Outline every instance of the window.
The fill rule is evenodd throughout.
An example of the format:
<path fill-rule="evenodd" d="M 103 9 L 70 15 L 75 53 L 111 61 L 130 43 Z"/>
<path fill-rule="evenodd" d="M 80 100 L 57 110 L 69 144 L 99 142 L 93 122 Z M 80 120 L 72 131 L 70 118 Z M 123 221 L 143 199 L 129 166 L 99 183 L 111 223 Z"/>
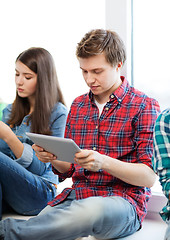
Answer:
<path fill-rule="evenodd" d="M 8 0 L 0 2 L 1 42 L 0 48 L 1 56 L 0 60 L 1 72 L 1 76 L 0 81 L 1 85 L 0 92 L 0 97 L 9 104 L 15 99 L 15 84 L 14 80 L 15 72 L 15 60 L 19 53 L 30 47 L 44 47 L 51 53 L 54 58 L 57 70 L 58 78 L 65 97 L 66 103 L 69 108 L 72 101 L 79 95 L 87 92 L 87 87 L 84 81 L 75 55 L 76 45 L 81 39 L 86 32 L 94 28 L 105 28 L 105 0 L 71 0 L 64 0 L 60 1 L 56 0 L 31 0 L 28 2 L 21 0 Z"/>
<path fill-rule="evenodd" d="M 160 104 L 162 110 L 170 106 L 170 89 L 169 85 L 170 81 L 169 67 L 170 61 L 169 62 L 170 48 L 170 40 L 169 27 L 170 17 L 169 13 L 170 5 L 170 0 L 133 0 L 133 49 L 134 57 L 133 61 L 134 77 L 134 86 L 148 94 L 150 96 L 158 100 Z"/>
<path fill-rule="evenodd" d="M 170 17 L 169 13 L 170 5 L 170 0 L 134 0 L 133 3 L 133 83 L 135 87 L 145 92 L 151 97 L 155 98 L 159 103 L 162 111 L 170 106 L 170 90 L 169 85 L 170 79 L 169 68 L 170 40 L 169 27 Z M 156 182 L 152 189 L 154 197 L 162 195 L 162 188 L 159 182 L 158 177 Z M 161 197 L 163 198 L 159 198 L 159 202 L 162 201 L 162 208 L 166 201 L 164 196 Z M 156 210 L 157 212 L 158 206 L 154 206 Z"/>

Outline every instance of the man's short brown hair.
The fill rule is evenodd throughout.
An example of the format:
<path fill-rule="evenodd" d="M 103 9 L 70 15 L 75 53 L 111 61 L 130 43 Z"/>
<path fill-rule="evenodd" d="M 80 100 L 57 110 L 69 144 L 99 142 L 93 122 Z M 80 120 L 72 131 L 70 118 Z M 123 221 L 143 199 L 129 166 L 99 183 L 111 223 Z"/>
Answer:
<path fill-rule="evenodd" d="M 113 66 L 115 66 L 120 62 L 124 63 L 126 59 L 126 54 L 125 47 L 123 42 L 116 32 L 108 30 L 100 29 L 95 29 L 85 34 L 85 35 L 79 43 L 78 43 L 76 51 L 76 56 L 79 58 L 89 58 L 89 57 L 98 55 L 102 53 L 104 53 L 107 61 L 109 63 Z"/>

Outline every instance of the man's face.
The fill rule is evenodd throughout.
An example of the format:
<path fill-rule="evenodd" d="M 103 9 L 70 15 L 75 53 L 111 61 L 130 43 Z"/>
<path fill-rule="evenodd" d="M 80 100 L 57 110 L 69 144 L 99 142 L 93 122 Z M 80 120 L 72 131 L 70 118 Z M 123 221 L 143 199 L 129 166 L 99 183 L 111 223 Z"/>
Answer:
<path fill-rule="evenodd" d="M 109 99 L 110 94 L 114 92 L 121 84 L 122 83 L 120 77 L 120 69 L 122 65 L 121 63 L 117 65 L 119 66 L 114 67 L 106 61 L 104 54 L 99 54 L 101 55 L 94 56 L 87 58 L 78 58 L 80 66 L 81 70 L 82 68 L 82 73 L 87 85 L 91 90 L 94 95 L 96 100 L 100 103 L 104 103 L 108 101 Z"/>

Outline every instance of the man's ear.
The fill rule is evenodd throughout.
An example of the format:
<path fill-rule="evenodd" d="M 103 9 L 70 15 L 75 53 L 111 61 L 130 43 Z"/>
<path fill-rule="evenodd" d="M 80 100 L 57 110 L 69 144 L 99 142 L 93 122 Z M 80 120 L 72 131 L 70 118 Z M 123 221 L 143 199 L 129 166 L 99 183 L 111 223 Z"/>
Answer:
<path fill-rule="evenodd" d="M 119 62 L 117 65 L 116 69 L 117 71 L 121 69 L 123 64 L 121 63 L 123 62 Z"/>

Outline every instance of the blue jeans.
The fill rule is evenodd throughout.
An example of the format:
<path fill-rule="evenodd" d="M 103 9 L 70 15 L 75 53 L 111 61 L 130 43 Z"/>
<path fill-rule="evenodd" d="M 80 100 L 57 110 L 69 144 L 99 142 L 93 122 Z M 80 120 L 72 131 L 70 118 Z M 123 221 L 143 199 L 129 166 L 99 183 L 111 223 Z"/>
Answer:
<path fill-rule="evenodd" d="M 27 215 L 36 215 L 47 205 L 48 201 L 51 201 L 54 197 L 56 193 L 56 187 L 52 184 L 47 182 L 38 176 L 33 174 L 20 165 L 10 158 L 1 152 L 0 153 L 0 219 L 3 211 L 4 212 L 8 211 L 7 206 L 11 208 L 15 211 L 20 214 Z"/>
<path fill-rule="evenodd" d="M 5 240 L 48 240 L 73 240 L 79 237 L 84 237 L 91 235 L 99 239 L 108 239 L 124 237 L 135 232 L 141 227 L 134 207 L 126 200 L 120 197 L 92 197 L 81 200 L 75 200 L 75 191 L 72 191 L 69 197 L 62 203 L 53 207 L 47 206 L 39 215 L 28 220 L 28 221 L 9 218 L 1 221 L 0 226 L 1 231 L 0 234 L 5 236 Z"/>

